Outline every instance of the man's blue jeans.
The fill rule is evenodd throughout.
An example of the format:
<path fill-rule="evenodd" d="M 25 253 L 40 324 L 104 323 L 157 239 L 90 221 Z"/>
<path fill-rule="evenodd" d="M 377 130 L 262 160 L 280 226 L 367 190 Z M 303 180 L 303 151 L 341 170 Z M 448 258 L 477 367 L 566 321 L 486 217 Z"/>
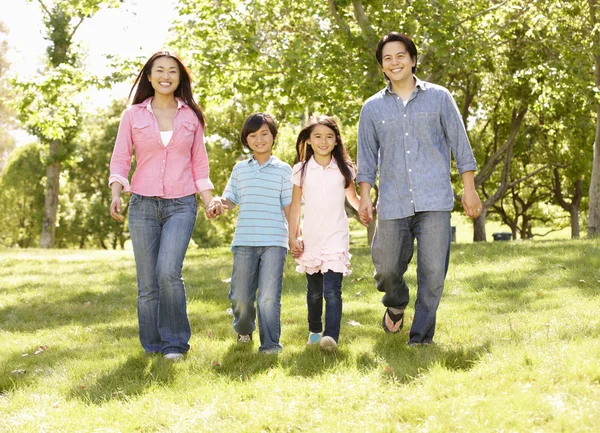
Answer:
<path fill-rule="evenodd" d="M 435 332 L 436 314 L 443 289 L 449 261 L 451 233 L 450 212 L 442 211 L 440 212 L 419 212 L 410 217 L 393 220 L 379 220 L 372 244 L 372 257 L 375 267 L 375 277 L 377 290 L 385 293 L 382 299 L 383 306 L 401 309 L 405 309 L 409 301 L 409 289 L 403 277 L 413 256 L 415 237 L 417 241 L 417 291 L 414 318 L 409 335 L 409 343 L 431 343 Z"/>
<path fill-rule="evenodd" d="M 132 194 L 129 209 L 129 226 L 136 264 L 138 288 L 137 302 L 140 342 L 147 352 L 184 353 L 188 351 L 191 331 L 186 308 L 186 295 L 182 275 L 184 257 L 190 241 L 196 218 L 197 206 L 195 194 L 175 199 L 163 199 Z"/>
<path fill-rule="evenodd" d="M 281 348 L 280 339 L 281 330 L 280 317 L 283 271 L 287 253 L 287 249 L 279 246 L 235 246 L 233 250 L 234 254 L 234 261 L 229 296 L 234 316 L 233 327 L 236 332 L 243 335 L 252 334 L 256 328 L 255 320 L 257 315 L 260 341 L 259 351 Z M 257 299 L 257 308 L 254 307 Z"/>
<path fill-rule="evenodd" d="M 332 337 L 337 342 L 339 338 L 340 328 L 342 313 L 342 298 L 341 293 L 343 273 L 328 271 L 324 274 L 320 272 L 312 274 L 306 274 L 307 282 L 307 303 L 309 332 L 320 333 L 323 331 L 322 319 L 323 309 L 323 298 L 325 298 L 325 327 L 323 335 Z"/>

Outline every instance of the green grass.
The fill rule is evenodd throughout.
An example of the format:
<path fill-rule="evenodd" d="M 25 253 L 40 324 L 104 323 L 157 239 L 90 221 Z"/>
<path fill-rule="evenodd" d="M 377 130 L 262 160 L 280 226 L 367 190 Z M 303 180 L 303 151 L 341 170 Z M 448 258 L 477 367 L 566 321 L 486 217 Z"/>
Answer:
<path fill-rule="evenodd" d="M 157 356 L 144 356 L 137 338 L 135 270 L 131 251 L 0 250 L 0 431 L 5 432 L 187 432 L 385 432 L 406 431 L 429 432 L 595 432 L 600 430 L 600 299 L 600 241 L 555 241 L 468 243 L 453 244 L 447 284 L 439 310 L 435 346 L 407 347 L 407 328 L 397 335 L 387 335 L 379 328 L 383 309 L 372 279 L 373 268 L 368 249 L 360 238 L 352 248 L 354 273 L 344 280 L 344 312 L 339 351 L 331 356 L 305 344 L 307 333 L 303 275 L 295 273 L 291 258 L 286 265 L 282 314 L 284 352 L 279 355 L 259 355 L 256 340 L 251 347 L 236 346 L 227 296 L 232 257 L 228 248 L 189 251 L 184 268 L 193 335 L 192 348 L 183 363 L 170 363 Z M 406 276 L 410 287 L 415 288 L 415 268 L 412 264 Z M 407 311 L 410 326 L 413 305 Z"/>

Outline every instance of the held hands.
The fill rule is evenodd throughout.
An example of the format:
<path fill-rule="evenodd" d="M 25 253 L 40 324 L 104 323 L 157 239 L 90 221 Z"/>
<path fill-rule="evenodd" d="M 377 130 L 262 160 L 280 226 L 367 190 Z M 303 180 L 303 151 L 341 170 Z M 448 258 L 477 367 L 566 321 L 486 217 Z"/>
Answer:
<path fill-rule="evenodd" d="M 291 254 L 294 259 L 297 259 L 302 255 L 304 247 L 303 242 L 301 238 L 290 238 L 289 241 L 289 245 Z"/>
<path fill-rule="evenodd" d="M 374 210 L 371 198 L 368 194 L 362 194 L 361 197 L 358 212 L 361 222 L 366 225 L 373 219 L 373 210 Z"/>
<path fill-rule="evenodd" d="M 209 219 L 215 218 L 215 217 L 223 214 L 228 208 L 223 202 L 221 197 L 214 197 L 210 202 L 206 209 L 206 217 Z"/>

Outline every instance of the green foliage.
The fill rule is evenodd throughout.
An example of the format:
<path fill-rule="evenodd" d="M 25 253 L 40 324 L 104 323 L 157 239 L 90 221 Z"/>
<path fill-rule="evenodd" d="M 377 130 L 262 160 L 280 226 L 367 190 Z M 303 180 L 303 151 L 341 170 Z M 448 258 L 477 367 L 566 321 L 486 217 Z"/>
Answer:
<path fill-rule="evenodd" d="M 0 244 L 9 247 L 16 246 L 25 248 L 35 246 L 39 240 L 43 212 L 44 194 L 43 181 L 44 167 L 42 159 L 43 149 L 37 142 L 17 148 L 12 152 L 0 179 L 0 200 L 3 210 L 0 214 Z"/>

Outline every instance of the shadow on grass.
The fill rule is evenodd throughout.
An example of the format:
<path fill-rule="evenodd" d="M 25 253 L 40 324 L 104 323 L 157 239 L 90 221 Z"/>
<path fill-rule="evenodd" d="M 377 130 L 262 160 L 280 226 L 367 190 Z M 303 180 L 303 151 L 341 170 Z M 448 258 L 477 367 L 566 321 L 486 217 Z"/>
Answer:
<path fill-rule="evenodd" d="M 400 383 L 409 383 L 419 376 L 425 374 L 434 366 L 440 365 L 448 370 L 455 371 L 468 371 L 481 359 L 482 355 L 488 353 L 492 344 L 488 341 L 481 345 L 474 347 L 465 347 L 457 349 L 446 349 L 435 344 L 427 345 L 410 346 L 407 344 L 408 338 L 408 331 L 403 331 L 396 335 L 380 334 L 375 337 L 374 355 L 384 361 L 386 365 L 383 369 L 382 375 Z"/>
<path fill-rule="evenodd" d="M 79 400 L 87 404 L 93 404 L 100 405 L 116 399 L 123 400 L 143 394 L 147 389 L 156 386 L 167 386 L 173 383 L 175 379 L 174 363 L 158 355 L 140 355 L 129 357 L 123 364 L 105 373 L 90 385 L 81 384 L 72 389 L 68 394 L 68 398 Z"/>
<path fill-rule="evenodd" d="M 257 352 L 258 344 L 256 341 L 249 344 L 239 344 L 234 342 L 228 348 L 223 356 L 219 366 L 215 367 L 214 371 L 217 375 L 226 376 L 233 380 L 239 380 L 246 381 L 254 376 L 261 374 L 278 365 L 278 358 L 282 355 L 278 354 L 262 354 Z"/>

